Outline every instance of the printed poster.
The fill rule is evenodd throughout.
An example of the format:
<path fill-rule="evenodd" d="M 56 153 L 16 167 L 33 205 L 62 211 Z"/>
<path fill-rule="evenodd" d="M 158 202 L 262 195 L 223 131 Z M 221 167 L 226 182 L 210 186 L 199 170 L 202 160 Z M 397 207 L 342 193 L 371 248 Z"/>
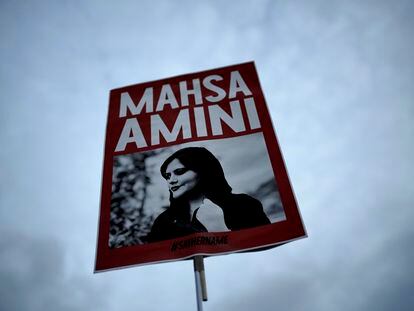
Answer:
<path fill-rule="evenodd" d="M 289 180 L 254 64 L 250 62 L 241 64 L 118 88 L 110 92 L 108 119 L 107 123 L 97 250 L 95 271 L 99 271 L 130 266 L 186 259 L 198 255 L 212 256 L 244 251 L 253 251 L 280 245 L 306 236 L 294 195 Z"/>

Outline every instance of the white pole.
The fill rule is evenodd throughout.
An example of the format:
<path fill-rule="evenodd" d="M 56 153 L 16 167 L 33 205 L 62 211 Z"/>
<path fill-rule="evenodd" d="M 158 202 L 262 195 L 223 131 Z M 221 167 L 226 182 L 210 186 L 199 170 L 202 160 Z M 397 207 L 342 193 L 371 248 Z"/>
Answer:
<path fill-rule="evenodd" d="M 202 300 L 202 293 L 201 286 L 200 273 L 197 271 L 195 271 L 195 276 L 196 290 L 197 306 L 197 310 L 199 311 L 203 311 Z"/>
<path fill-rule="evenodd" d="M 203 256 L 195 256 L 193 260 L 194 264 L 195 280 L 196 286 L 197 308 L 198 311 L 203 311 L 202 302 L 203 301 L 207 301 L 207 295 L 206 284 L 204 267 Z"/>

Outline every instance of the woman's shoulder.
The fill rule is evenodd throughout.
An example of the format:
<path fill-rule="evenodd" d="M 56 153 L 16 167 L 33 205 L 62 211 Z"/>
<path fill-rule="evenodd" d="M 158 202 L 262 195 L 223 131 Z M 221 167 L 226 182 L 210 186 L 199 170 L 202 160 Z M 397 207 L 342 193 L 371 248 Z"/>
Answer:
<path fill-rule="evenodd" d="M 262 205 L 260 201 L 247 194 L 242 193 L 238 194 L 232 194 L 234 193 L 230 194 L 227 200 L 231 205 L 239 207 L 239 206 L 243 206 L 250 207 L 248 206 L 257 207 L 262 207 Z"/>
<path fill-rule="evenodd" d="M 256 199 L 249 195 L 243 193 L 241 194 L 233 194 L 229 195 L 222 206 L 227 227 L 233 230 L 238 230 L 257 226 L 269 224 L 270 222 L 263 210 L 263 207 L 260 201 Z"/>
<path fill-rule="evenodd" d="M 156 217 L 154 221 L 154 224 L 163 223 L 168 221 L 174 218 L 173 211 L 172 209 L 165 207 L 167 208 L 163 211 L 157 216 Z"/>
<path fill-rule="evenodd" d="M 164 240 L 171 238 L 169 235 L 171 234 L 172 229 L 171 229 L 174 223 L 174 217 L 171 213 L 171 210 L 167 208 L 167 209 L 162 212 L 157 216 L 156 217 L 152 225 L 151 230 L 147 236 L 147 241 L 150 242 L 154 242 Z"/>
<path fill-rule="evenodd" d="M 231 193 L 221 200 L 221 201 L 218 205 L 226 212 L 231 213 L 244 214 L 248 215 L 248 214 L 257 212 L 262 213 L 263 211 L 263 207 L 260 201 L 249 195 L 244 193 L 236 194 Z"/>

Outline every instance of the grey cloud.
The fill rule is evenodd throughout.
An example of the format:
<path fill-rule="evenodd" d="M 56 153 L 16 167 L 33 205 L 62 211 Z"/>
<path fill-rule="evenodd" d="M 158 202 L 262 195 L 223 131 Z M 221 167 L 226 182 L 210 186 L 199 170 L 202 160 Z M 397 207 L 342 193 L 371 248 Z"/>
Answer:
<path fill-rule="evenodd" d="M 58 241 L 51 238 L 43 239 L 11 231 L 1 231 L 2 238 L 0 242 L 0 309 L 13 311 L 18 310 L 102 310 L 106 299 L 101 286 L 90 285 L 90 279 L 83 276 L 68 275 L 65 268 L 66 255 L 62 246 Z"/>
<path fill-rule="evenodd" d="M 317 249 L 319 256 L 329 260 L 322 265 L 318 259 L 306 257 L 306 254 L 290 263 L 285 260 L 275 260 L 274 265 L 279 264 L 283 266 L 266 276 L 261 275 L 243 289 L 232 292 L 233 284 L 227 287 L 228 294 L 212 304 L 211 308 L 215 310 L 273 310 L 277 309 L 286 310 L 369 310 L 373 308 L 380 310 L 399 310 L 406 311 L 411 310 L 414 302 L 409 292 L 413 285 L 414 274 L 411 269 L 414 252 L 410 246 L 414 233 L 403 237 L 397 236 L 381 245 L 374 251 L 370 251 L 368 256 L 362 256 L 369 244 L 355 242 L 351 248 L 340 248 L 340 240 L 338 243 L 336 255 L 328 257 L 325 249 Z M 238 276 L 243 280 L 243 269 Z M 273 265 L 269 261 L 267 265 Z M 338 257 L 336 261 L 334 257 Z"/>

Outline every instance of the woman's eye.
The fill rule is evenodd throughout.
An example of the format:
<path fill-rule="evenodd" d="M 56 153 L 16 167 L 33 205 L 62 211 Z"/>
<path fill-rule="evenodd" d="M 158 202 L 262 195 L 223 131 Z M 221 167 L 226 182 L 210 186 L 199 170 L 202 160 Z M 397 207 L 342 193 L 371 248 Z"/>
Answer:
<path fill-rule="evenodd" d="M 184 168 L 180 168 L 178 169 L 177 169 L 173 172 L 177 175 L 181 175 L 183 174 L 188 170 Z"/>

